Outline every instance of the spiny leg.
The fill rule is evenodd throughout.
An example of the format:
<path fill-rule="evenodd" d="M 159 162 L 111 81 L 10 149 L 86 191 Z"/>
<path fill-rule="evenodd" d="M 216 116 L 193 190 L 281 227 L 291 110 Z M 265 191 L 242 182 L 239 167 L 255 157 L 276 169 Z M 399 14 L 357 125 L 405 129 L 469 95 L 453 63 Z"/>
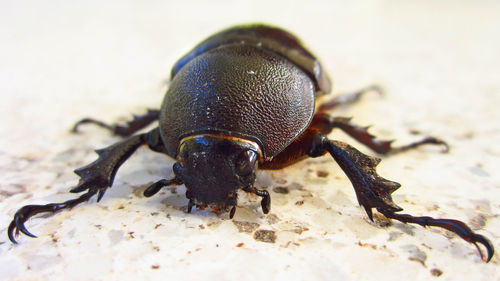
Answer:
<path fill-rule="evenodd" d="M 449 151 L 449 146 L 445 141 L 431 136 L 425 137 L 418 141 L 405 145 L 397 147 L 392 147 L 393 140 L 388 141 L 380 140 L 368 132 L 369 127 L 361 127 L 351 122 L 351 118 L 339 117 L 331 117 L 327 114 L 319 114 L 314 117 L 315 118 L 314 122 L 321 128 L 323 132 L 330 132 L 332 129 L 337 128 L 343 131 L 353 138 L 360 142 L 379 154 L 395 154 L 419 147 L 419 146 L 427 144 L 439 145 L 443 146 L 443 152 L 445 153 Z"/>
<path fill-rule="evenodd" d="M 141 129 L 145 128 L 147 126 L 158 119 L 159 115 L 159 110 L 148 110 L 146 114 L 142 115 L 134 115 L 133 120 L 129 121 L 124 125 L 114 124 L 110 125 L 98 120 L 91 118 L 85 118 L 77 122 L 73 127 L 72 132 L 78 132 L 78 127 L 83 124 L 93 124 L 98 126 L 109 130 L 115 135 L 125 137 L 130 136 Z"/>
<path fill-rule="evenodd" d="M 62 203 L 54 203 L 43 205 L 28 205 L 21 208 L 17 211 L 12 222 L 10 224 L 8 230 L 8 237 L 13 243 L 17 243 L 14 237 L 14 230 L 17 236 L 19 231 L 31 237 L 36 237 L 25 228 L 24 223 L 31 217 L 40 213 L 54 213 L 60 210 L 71 208 L 83 202 L 88 201 L 93 195 L 97 194 L 97 201 L 100 201 L 106 191 L 112 184 L 119 167 L 126 161 L 137 148 L 155 138 L 151 137 L 159 129 L 156 129 L 148 133 L 137 135 L 110 146 L 104 149 L 96 150 L 99 156 L 97 160 L 88 165 L 74 171 L 80 178 L 78 185 L 69 191 L 73 193 L 88 191 L 79 197 Z M 155 143 L 149 143 L 150 147 L 155 151 Z"/>
<path fill-rule="evenodd" d="M 347 104 L 351 104 L 357 101 L 365 94 L 373 91 L 383 95 L 383 90 L 380 86 L 376 85 L 370 85 L 355 92 L 351 93 L 344 94 L 337 96 L 331 100 L 326 102 L 322 104 L 318 107 L 317 112 L 324 112 L 332 109 L 340 105 Z"/>
<path fill-rule="evenodd" d="M 442 140 L 431 136 L 426 137 L 419 141 L 414 142 L 404 146 L 396 147 L 391 146 L 393 140 L 387 141 L 377 140 L 376 137 L 368 133 L 369 126 L 363 127 L 357 125 L 350 122 L 351 118 L 340 117 L 332 118 L 324 112 L 343 104 L 351 104 L 357 101 L 365 94 L 373 91 L 382 94 L 384 93 L 383 89 L 377 85 L 370 85 L 355 92 L 338 96 L 327 102 L 320 105 L 316 111 L 317 112 L 313 121 L 319 123 L 319 125 L 323 130 L 323 135 L 328 133 L 333 129 L 337 127 L 355 139 L 359 141 L 376 152 L 382 154 L 393 154 L 409 150 L 425 144 L 429 144 L 442 145 L 444 148 L 443 152 L 448 152 L 449 148 L 448 144 Z"/>
<path fill-rule="evenodd" d="M 99 191 L 97 189 L 91 190 L 89 188 L 88 192 L 75 199 L 70 200 L 60 203 L 54 203 L 43 205 L 27 205 L 18 210 L 14 216 L 14 218 L 9 225 L 8 230 L 8 236 L 10 241 L 17 243 L 14 237 L 14 229 L 15 231 L 15 236 L 17 236 L 20 232 L 30 237 L 36 238 L 36 236 L 29 232 L 24 225 L 24 222 L 34 215 L 41 213 L 54 213 L 60 210 L 68 208 L 70 209 L 75 206 L 83 202 L 87 201 L 94 195 Z"/>
<path fill-rule="evenodd" d="M 338 141 L 329 140 L 321 134 L 317 133 L 313 140 L 309 154 L 312 157 L 317 157 L 323 155 L 326 151 L 332 156 L 350 180 L 354 188 L 359 203 L 365 210 L 370 220 L 373 220 L 372 212 L 372 208 L 376 208 L 380 212 L 389 218 L 395 219 L 405 223 L 412 223 L 419 224 L 423 226 L 434 226 L 446 229 L 455 233 L 468 242 L 474 243 L 484 261 L 489 262 L 494 252 L 494 248 L 490 241 L 485 237 L 479 234 L 474 233 L 466 224 L 458 220 L 446 219 L 436 219 L 429 217 L 416 217 L 405 214 L 395 214 L 403 209 L 396 205 L 392 200 L 391 194 L 400 187 L 399 183 L 385 179 L 378 175 L 376 171 L 376 167 L 379 163 L 380 159 L 363 154 L 353 147 L 345 143 Z M 486 259 L 476 243 L 483 244 L 488 253 Z"/>
<path fill-rule="evenodd" d="M 388 218 L 395 219 L 404 223 L 418 224 L 424 227 L 429 226 L 434 226 L 443 228 L 455 233 L 459 236 L 466 241 L 475 245 L 483 261 L 488 262 L 490 261 L 494 253 L 494 248 L 491 242 L 485 237 L 479 234 L 474 233 L 464 222 L 458 220 L 450 219 L 437 219 L 427 216 L 421 216 L 417 217 L 406 214 L 399 214 L 379 208 L 377 208 L 377 212 L 378 211 Z M 487 256 L 484 256 L 482 251 L 478 245 L 478 243 L 483 244 L 487 252 Z"/>

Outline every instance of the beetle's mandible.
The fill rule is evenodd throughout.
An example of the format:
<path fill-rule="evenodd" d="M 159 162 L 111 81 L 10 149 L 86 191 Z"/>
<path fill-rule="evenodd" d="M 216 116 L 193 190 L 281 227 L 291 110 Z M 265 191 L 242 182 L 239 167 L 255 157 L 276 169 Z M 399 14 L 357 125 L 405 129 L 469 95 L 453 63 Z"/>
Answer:
<path fill-rule="evenodd" d="M 70 208 L 97 195 L 97 202 L 111 186 L 118 168 L 141 146 L 146 144 L 151 150 L 165 154 L 176 159 L 173 169 L 174 177 L 156 182 L 143 191 L 146 197 L 152 196 L 166 186 L 185 184 L 188 202 L 187 213 L 194 208 L 211 208 L 215 211 L 228 211 L 231 219 L 235 214 L 238 189 L 261 197 L 262 211 L 267 215 L 272 205 L 268 191 L 255 187 L 256 169 L 279 169 L 306 158 L 330 154 L 351 181 L 359 203 L 372 220 L 372 208 L 386 217 L 406 223 L 440 227 L 453 232 L 476 246 L 483 260 L 490 261 L 494 252 L 493 244 L 485 237 L 475 233 L 463 222 L 452 219 L 437 219 L 425 216 L 415 216 L 398 213 L 403 210 L 393 202 L 391 194 L 400 187 L 399 183 L 383 178 L 377 174 L 376 167 L 381 160 L 362 153 L 348 144 L 327 138 L 328 134 L 336 127 L 379 154 L 397 153 L 426 144 L 448 145 L 441 140 L 431 137 L 400 147 L 393 147 L 390 141 L 380 141 L 367 132 L 367 128 L 354 125 L 349 118 L 332 117 L 326 112 L 340 104 L 354 102 L 365 92 L 379 89 L 374 86 L 349 95 L 339 96 L 320 104 L 318 98 L 330 92 L 331 83 L 318 59 L 307 50 L 295 36 L 279 28 L 262 25 L 247 25 L 230 28 L 215 34 L 203 41 L 176 63 L 171 71 L 171 81 L 160 110 L 151 110 L 124 125 L 109 125 L 91 118 L 84 119 L 75 124 L 74 131 L 84 123 L 97 124 L 126 139 L 104 149 L 97 150 L 98 160 L 74 171 L 80 178 L 78 185 L 70 190 L 75 193 L 86 192 L 79 197 L 65 202 L 42 205 L 27 205 L 18 210 L 8 228 L 8 238 L 16 244 L 15 236 L 20 232 L 34 238 L 24 225 L 29 218 L 40 213 L 51 213 Z M 133 134 L 156 120 L 159 126 L 146 133 Z M 478 244 L 483 244 L 488 254 L 483 254 Z"/>

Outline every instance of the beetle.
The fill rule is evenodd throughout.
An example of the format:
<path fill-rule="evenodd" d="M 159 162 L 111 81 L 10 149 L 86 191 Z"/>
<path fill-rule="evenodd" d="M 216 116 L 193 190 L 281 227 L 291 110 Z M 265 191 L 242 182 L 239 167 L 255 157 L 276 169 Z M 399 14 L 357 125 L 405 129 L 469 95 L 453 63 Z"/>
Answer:
<path fill-rule="evenodd" d="M 8 238 L 16 244 L 15 236 L 20 232 L 31 237 L 36 237 L 27 230 L 24 223 L 38 213 L 52 213 L 73 207 L 97 195 L 98 203 L 112 184 L 117 170 L 140 146 L 146 145 L 152 150 L 177 159 L 173 166 L 174 178 L 157 181 L 144 190 L 144 195 L 149 198 L 166 186 L 185 184 L 188 202 L 187 213 L 191 212 L 193 207 L 210 208 L 217 212 L 228 211 L 231 219 L 235 214 L 238 189 L 260 196 L 263 214 L 269 213 L 271 201 L 268 191 L 254 187 L 257 169 L 280 169 L 306 158 L 330 154 L 352 183 L 359 203 L 373 222 L 372 208 L 388 218 L 407 223 L 440 227 L 455 233 L 465 240 L 475 245 L 484 261 L 490 261 L 494 253 L 493 245 L 487 238 L 474 232 L 463 222 L 452 219 L 437 219 L 426 216 L 415 216 L 399 213 L 403 209 L 393 202 L 391 195 L 401 184 L 377 175 L 376 167 L 381 160 L 362 153 L 349 144 L 326 137 L 333 129 L 338 128 L 379 154 L 394 154 L 426 144 L 442 145 L 447 149 L 447 143 L 431 136 L 401 147 L 393 147 L 391 141 L 381 141 L 369 133 L 367 127 L 357 126 L 348 118 L 330 116 L 327 111 L 339 105 L 356 101 L 365 93 L 379 88 L 373 86 L 351 94 L 339 96 L 323 103 L 319 103 L 319 98 L 331 92 L 331 82 L 318 59 L 304 47 L 298 38 L 283 29 L 259 24 L 232 27 L 212 35 L 197 45 L 173 66 L 169 87 L 159 110 L 151 110 L 124 125 L 109 125 L 93 118 L 85 118 L 75 124 L 73 131 L 83 124 L 94 124 L 110 130 L 113 134 L 126 137 L 123 141 L 96 151 L 99 159 L 74 171 L 80 178 L 78 185 L 69 191 L 75 193 L 87 192 L 77 198 L 60 203 L 24 206 L 18 210 L 8 228 Z M 159 126 L 145 133 L 133 134 L 158 120 Z M 485 257 L 477 244 L 482 244 L 488 253 Z"/>

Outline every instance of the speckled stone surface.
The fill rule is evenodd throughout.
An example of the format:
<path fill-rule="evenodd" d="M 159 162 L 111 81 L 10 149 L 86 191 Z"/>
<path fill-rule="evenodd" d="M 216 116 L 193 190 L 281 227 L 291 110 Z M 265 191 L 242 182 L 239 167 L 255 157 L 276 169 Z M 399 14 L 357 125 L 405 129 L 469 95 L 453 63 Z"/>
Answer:
<path fill-rule="evenodd" d="M 142 148 L 119 171 L 114 185 L 99 204 L 94 199 L 69 211 L 31 219 L 26 226 L 40 238 L 18 237 L 20 245 L 12 245 L 7 239 L 6 228 L 16 210 L 26 204 L 58 202 L 75 197 L 67 191 L 78 182 L 73 170 L 96 159 L 93 150 L 109 145 L 119 140 L 101 129 L 89 126 L 76 136 L 69 133 L 72 123 L 88 115 L 109 122 L 125 119 L 159 105 L 168 83 L 170 68 L 177 59 L 207 35 L 233 24 L 258 21 L 272 23 L 294 31 L 322 60 L 333 78 L 335 92 L 354 90 L 375 82 L 385 86 L 386 96 L 368 95 L 356 105 L 341 108 L 331 114 L 354 117 L 353 121 L 362 125 L 374 125 L 370 131 L 384 139 L 397 139 L 397 144 L 403 144 L 427 135 L 439 136 L 451 144 L 451 153 L 443 154 L 434 146 L 384 158 L 378 169 L 382 176 L 401 183 L 403 187 L 394 193 L 394 201 L 410 214 L 461 219 L 486 237 L 500 250 L 500 114 L 497 107 L 500 103 L 500 26 L 498 1 L 364 1 L 348 4 L 343 1 L 234 1 L 230 4 L 223 1 L 175 2 L 69 1 L 4 1 L 0 13 L 0 242 L 0 280 L 13 280 L 344 280 L 500 280 L 499 255 L 494 256 L 489 265 L 482 262 L 474 246 L 441 229 L 410 226 L 395 222 L 389 227 L 383 219 L 371 224 L 357 203 L 352 186 L 330 157 L 307 160 L 287 169 L 260 173 L 257 182 L 272 194 L 271 214 L 262 215 L 258 198 L 242 194 L 234 219 L 207 211 L 197 211 L 187 215 L 183 186 L 170 188 L 150 198 L 143 198 L 142 191 L 152 182 L 172 175 L 172 160 Z M 374 154 L 340 132 L 329 136 L 347 141 L 367 153 Z"/>

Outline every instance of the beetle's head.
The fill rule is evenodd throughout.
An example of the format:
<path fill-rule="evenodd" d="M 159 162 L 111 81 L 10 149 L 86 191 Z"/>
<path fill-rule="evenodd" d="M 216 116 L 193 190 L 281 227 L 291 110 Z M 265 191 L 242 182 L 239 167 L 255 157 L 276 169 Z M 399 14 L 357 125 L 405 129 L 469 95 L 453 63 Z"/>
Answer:
<path fill-rule="evenodd" d="M 254 142 L 235 137 L 231 137 L 208 134 L 203 134 L 184 138 L 180 143 L 177 158 L 177 163 L 174 164 L 174 172 L 177 178 L 181 180 L 186 186 L 186 197 L 195 205 L 200 208 L 210 207 L 216 211 L 222 210 L 226 211 L 230 208 L 236 206 L 237 199 L 237 195 L 236 191 L 240 188 L 251 187 L 255 180 L 257 167 L 260 154 L 260 147 Z"/>

